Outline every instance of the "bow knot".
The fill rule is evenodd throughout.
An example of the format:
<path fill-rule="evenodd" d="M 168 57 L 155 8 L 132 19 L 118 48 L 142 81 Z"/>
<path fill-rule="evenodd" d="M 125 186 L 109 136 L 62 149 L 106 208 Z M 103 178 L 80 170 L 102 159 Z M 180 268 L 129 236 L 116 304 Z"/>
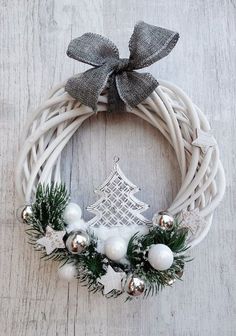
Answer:
<path fill-rule="evenodd" d="M 98 98 L 105 87 L 109 84 L 108 91 L 108 110 L 125 110 L 125 105 L 132 107 L 136 106 L 144 100 L 155 90 L 158 85 L 157 81 L 150 73 L 142 73 L 135 71 L 148 66 L 168 55 L 178 41 L 179 34 L 175 32 L 162 28 L 147 24 L 144 22 L 140 22 L 135 25 L 134 30 L 129 42 L 130 58 L 119 58 L 119 52 L 116 46 L 108 39 L 97 34 L 87 33 L 71 41 L 68 47 L 67 55 L 74 59 L 93 66 L 94 67 L 81 74 L 76 75 L 70 78 L 66 84 L 65 89 L 70 95 L 84 104 L 96 110 Z"/>
<path fill-rule="evenodd" d="M 119 59 L 114 61 L 113 69 L 115 74 L 117 74 L 123 71 L 129 71 L 131 70 L 130 65 L 130 60 L 126 58 L 119 58 Z"/>

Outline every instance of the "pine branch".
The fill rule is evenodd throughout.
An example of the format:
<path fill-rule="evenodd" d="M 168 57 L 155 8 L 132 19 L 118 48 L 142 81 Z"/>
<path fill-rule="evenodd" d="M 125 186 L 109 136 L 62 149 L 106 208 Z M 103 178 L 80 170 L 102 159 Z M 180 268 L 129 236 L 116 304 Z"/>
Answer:
<path fill-rule="evenodd" d="M 98 292 L 103 292 L 103 285 L 99 283 L 99 278 L 106 273 L 106 270 L 108 266 L 109 262 L 105 255 L 101 254 L 96 251 L 97 241 L 95 237 L 91 237 L 91 242 L 87 250 L 79 255 L 72 256 L 75 265 L 77 269 L 77 278 L 82 285 L 87 286 L 89 291 L 94 293 L 100 291 Z M 122 291 L 114 290 L 104 296 L 108 298 L 116 297 L 122 294 Z M 112 266 L 114 269 L 118 265 L 114 263 Z"/>
<path fill-rule="evenodd" d="M 166 231 L 158 227 L 151 229 L 147 235 L 140 236 L 136 234 L 131 238 L 128 245 L 127 254 L 128 260 L 130 261 L 132 270 L 145 281 L 146 288 L 144 296 L 153 295 L 165 286 L 170 286 L 171 282 L 181 278 L 179 274 L 183 271 L 185 261 L 188 261 L 188 257 L 183 254 L 188 248 L 186 241 L 188 232 L 187 228 L 180 228 L 178 223 L 176 223 L 171 231 Z M 173 264 L 168 270 L 162 271 L 155 270 L 148 261 L 148 253 L 149 247 L 153 244 L 166 244 L 172 251 L 175 254 Z"/>
<path fill-rule="evenodd" d="M 63 213 L 66 206 L 68 202 L 69 197 L 64 184 L 56 184 L 52 183 L 51 185 L 45 185 L 39 184 L 37 188 L 36 194 L 36 198 L 32 208 L 33 213 L 30 219 L 30 223 L 37 232 L 44 234 L 48 225 L 55 230 L 63 230 L 65 226 L 63 219 Z"/>
<path fill-rule="evenodd" d="M 48 260 L 52 259 L 53 260 L 63 261 L 68 259 L 68 251 L 64 249 L 57 249 L 49 255 L 46 254 L 45 250 L 40 248 L 37 243 L 38 239 L 45 235 L 46 228 L 48 225 L 57 230 L 64 230 L 65 226 L 63 218 L 63 213 L 66 206 L 68 202 L 69 197 L 64 184 L 56 184 L 52 183 L 51 185 L 45 185 L 39 184 L 37 188 L 36 194 L 35 201 L 32 205 L 32 214 L 28 220 L 29 226 L 26 232 L 29 237 L 29 244 L 33 245 L 36 250 L 42 250 L 42 258 Z"/>

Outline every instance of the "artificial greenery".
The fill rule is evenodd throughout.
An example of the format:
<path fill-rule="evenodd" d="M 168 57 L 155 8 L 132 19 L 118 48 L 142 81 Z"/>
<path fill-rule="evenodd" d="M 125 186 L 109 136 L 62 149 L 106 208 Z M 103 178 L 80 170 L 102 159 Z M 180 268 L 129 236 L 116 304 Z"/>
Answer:
<path fill-rule="evenodd" d="M 173 227 L 169 232 L 158 227 L 150 229 L 149 233 L 145 235 L 141 235 L 135 234 L 129 241 L 127 252 L 127 257 L 130 262 L 131 269 L 134 273 L 145 281 L 146 287 L 144 295 L 148 296 L 150 294 L 155 294 L 165 286 L 170 286 L 177 279 L 181 278 L 185 262 L 189 260 L 187 256 L 183 254 L 188 248 L 186 243 L 188 232 L 187 228 L 183 228 L 179 227 L 179 223 L 177 219 Z M 162 271 L 155 270 L 148 262 L 148 253 L 149 247 L 154 244 L 165 244 L 171 249 L 174 254 L 174 260 L 172 265 L 168 270 Z"/>
<path fill-rule="evenodd" d="M 63 230 L 65 226 L 63 219 L 63 213 L 68 202 L 69 197 L 66 188 L 64 184 L 57 184 L 45 185 L 39 184 L 36 191 L 35 201 L 32 207 L 32 212 L 33 212 L 32 216 L 31 221 L 34 225 L 38 225 L 39 228 L 45 232 L 47 225 L 51 226 L 54 230 Z"/>
<path fill-rule="evenodd" d="M 44 249 L 41 249 L 43 258 L 56 260 L 64 263 L 72 263 L 76 266 L 78 280 L 92 292 L 103 291 L 103 286 L 99 282 L 99 278 L 106 273 L 107 265 L 111 265 L 114 270 L 134 274 L 145 281 L 145 291 L 144 296 L 152 295 L 156 293 L 165 286 L 171 285 L 176 279 L 180 279 L 184 268 L 185 261 L 189 260 L 184 253 L 187 249 L 187 238 L 188 232 L 187 228 L 182 228 L 177 218 L 171 231 L 166 231 L 158 227 L 151 228 L 146 235 L 140 235 L 137 233 L 130 239 L 127 250 L 127 264 L 122 264 L 109 260 L 105 255 L 101 254 L 97 251 L 97 240 L 95 236 L 90 233 L 90 245 L 85 251 L 78 255 L 70 254 L 66 248 L 55 249 L 50 255 L 47 255 Z M 28 222 L 30 225 L 27 231 L 29 237 L 29 241 L 36 249 L 40 249 L 37 243 L 38 239 L 45 235 L 46 228 L 49 224 L 54 230 L 66 230 L 66 225 L 63 219 L 63 213 L 68 202 L 69 198 L 65 185 L 60 184 L 44 185 L 39 184 L 36 193 L 35 201 L 32 205 L 32 213 Z M 174 261 L 172 265 L 168 270 L 162 271 L 155 270 L 148 262 L 148 252 L 150 245 L 159 243 L 164 244 L 171 249 L 174 254 Z M 123 292 L 114 290 L 106 295 L 108 297 L 116 297 Z M 67 237 L 65 233 L 65 242 Z"/>
<path fill-rule="evenodd" d="M 63 219 L 63 213 L 68 202 L 69 198 L 66 188 L 64 184 L 57 184 L 52 183 L 51 185 L 45 185 L 39 184 L 36 191 L 35 200 L 32 206 L 32 213 L 27 222 L 31 225 L 29 227 L 26 231 L 29 237 L 29 243 L 35 246 L 36 249 L 40 248 L 37 243 L 38 239 L 45 235 L 47 225 L 51 227 L 55 230 L 65 230 L 65 225 Z M 50 259 L 52 258 L 55 260 L 63 260 L 67 254 L 64 249 L 59 249 L 54 251 L 51 255 L 47 256 L 45 252 L 43 253 L 42 257 Z"/>

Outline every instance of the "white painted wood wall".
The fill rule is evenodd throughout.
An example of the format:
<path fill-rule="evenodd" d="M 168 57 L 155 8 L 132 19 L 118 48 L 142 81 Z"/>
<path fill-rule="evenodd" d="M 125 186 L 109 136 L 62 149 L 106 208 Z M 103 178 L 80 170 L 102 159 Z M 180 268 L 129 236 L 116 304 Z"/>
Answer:
<path fill-rule="evenodd" d="M 236 335 L 236 222 L 234 213 L 236 196 L 236 151 L 236 110 L 236 0 L 35 0 L 0 0 L 0 211 L 0 336 L 52 336 L 56 335 L 121 336 L 162 336 L 223 336 Z M 14 170 L 25 122 L 32 111 L 43 99 L 51 86 L 86 68 L 64 55 L 70 39 L 90 30 L 110 37 L 118 45 L 122 57 L 128 56 L 128 42 L 135 22 L 141 19 L 150 23 L 179 31 L 181 38 L 173 52 L 165 59 L 155 64 L 149 69 L 156 77 L 172 81 L 184 89 L 203 110 L 209 119 L 219 142 L 227 179 L 227 193 L 215 215 L 212 229 L 206 240 L 191 253 L 195 261 L 187 265 L 184 280 L 173 287 L 162 292 L 156 297 L 124 304 L 121 298 L 117 300 L 108 300 L 98 295 L 88 294 L 86 289 L 76 283 L 68 285 L 57 280 L 55 263 L 41 261 L 40 256 L 27 243 L 23 225 L 15 220 L 14 211 L 18 204 L 15 193 Z M 146 215 L 151 216 L 156 209 L 161 209 L 168 205 L 178 189 L 178 168 L 173 152 L 161 136 L 149 125 L 133 116 L 100 114 L 85 123 L 64 152 L 64 176 L 71 189 L 73 199 L 83 207 L 85 219 L 90 217 L 84 208 L 96 200 L 92 190 L 101 183 L 111 169 L 113 156 L 119 155 L 121 167 L 127 176 L 143 190 L 136 196 L 152 205 Z"/>

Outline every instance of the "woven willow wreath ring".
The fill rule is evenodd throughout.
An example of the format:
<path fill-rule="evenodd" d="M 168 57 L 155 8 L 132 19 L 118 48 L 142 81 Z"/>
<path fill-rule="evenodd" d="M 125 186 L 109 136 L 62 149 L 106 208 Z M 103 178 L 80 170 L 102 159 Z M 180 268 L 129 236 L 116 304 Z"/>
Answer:
<path fill-rule="evenodd" d="M 213 213 L 223 196 L 225 189 L 225 180 L 224 171 L 219 156 L 218 144 L 212 135 L 210 126 L 205 115 L 190 99 L 183 91 L 176 86 L 166 81 L 159 81 L 159 85 L 146 99 L 133 108 L 125 106 L 126 112 L 136 115 L 149 123 L 160 131 L 170 144 L 175 152 L 181 175 L 181 187 L 166 212 L 176 218 L 180 216 L 187 224 L 189 231 L 187 243 L 191 249 L 202 241 L 209 231 L 212 221 Z M 65 87 L 67 83 L 62 83 L 51 92 L 48 98 L 35 112 L 31 117 L 26 128 L 25 140 L 20 153 L 16 169 L 16 186 L 18 195 L 22 204 L 30 205 L 34 202 L 39 185 L 58 185 L 62 184 L 60 171 L 61 153 L 64 148 L 84 121 L 96 113 L 108 111 L 108 102 L 107 89 L 103 90 L 98 99 L 96 110 L 81 103 L 66 92 Z M 106 260 L 106 275 L 102 274 L 101 278 L 109 274 L 108 280 L 113 279 L 111 272 L 119 274 L 118 271 L 127 272 L 128 276 L 132 270 L 122 266 L 111 258 L 111 262 Z M 174 274 L 162 272 L 159 268 L 160 284 L 173 284 L 165 277 Z M 103 281 L 98 281 L 92 289 L 103 288 L 108 284 Z M 77 266 L 78 273 L 82 266 Z M 144 254 L 144 264 L 147 258 Z M 116 294 L 120 292 L 117 287 Z M 76 263 L 74 258 L 71 263 Z M 87 284 L 91 284 L 91 278 Z M 115 289 L 110 292 L 114 294 Z"/>

